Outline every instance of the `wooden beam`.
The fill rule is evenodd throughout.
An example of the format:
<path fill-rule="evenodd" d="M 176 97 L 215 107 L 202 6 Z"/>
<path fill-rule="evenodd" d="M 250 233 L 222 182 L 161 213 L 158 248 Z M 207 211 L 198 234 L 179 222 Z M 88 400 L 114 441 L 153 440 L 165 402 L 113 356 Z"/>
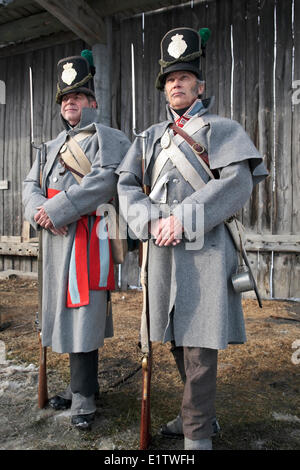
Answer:
<path fill-rule="evenodd" d="M 17 256 L 36 257 L 38 254 L 38 243 L 20 242 L 21 243 L 7 242 L 2 242 L 1 240 L 0 245 L 0 257 L 1 255 L 10 256 Z"/>
<path fill-rule="evenodd" d="M 2 58 L 34 51 L 40 49 L 57 45 L 73 41 L 79 38 L 71 31 L 56 33 L 47 36 L 13 45 L 0 48 L 0 58 Z"/>
<path fill-rule="evenodd" d="M 300 235 L 282 235 L 262 234 L 258 234 L 246 233 L 245 247 L 247 251 L 274 252 L 300 253 Z"/>
<path fill-rule="evenodd" d="M 245 247 L 248 252 L 261 252 L 261 253 L 273 251 L 279 253 L 293 253 L 295 254 L 300 253 L 300 235 L 277 235 L 265 234 L 261 235 L 257 234 L 247 233 Z M 17 256 L 36 257 L 38 254 L 38 243 L 37 238 L 32 238 L 27 241 L 22 242 L 21 236 L 2 236 L 0 239 L 0 255 L 10 256 Z"/>
<path fill-rule="evenodd" d="M 100 122 L 107 126 L 111 126 L 111 101 L 112 97 L 111 93 L 112 71 L 112 25 L 111 18 L 106 17 L 107 45 L 101 44 L 97 44 L 93 45 L 92 50 L 96 72 L 94 79 L 95 93 L 97 101 L 99 105 Z"/>
<path fill-rule="evenodd" d="M 103 17 L 121 13 L 125 15 L 133 10 L 137 13 L 154 10 L 166 7 L 177 6 L 183 4 L 189 4 L 189 1 L 179 0 L 115 0 L 102 0 L 101 2 L 98 0 L 88 0 L 89 5 Z M 211 0 L 196 0 L 197 3 L 202 2 L 213 1 Z"/>
<path fill-rule="evenodd" d="M 154 10 L 166 6 L 170 6 L 176 4 L 182 3 L 182 0 L 121 0 L 123 1 L 115 0 L 103 0 L 100 2 L 97 0 L 88 0 L 91 7 L 99 12 L 103 16 L 108 16 L 113 15 L 119 13 L 126 13 L 126 11 L 135 10 L 142 12 L 146 10 Z"/>
<path fill-rule="evenodd" d="M 94 10 L 90 7 L 86 1 L 82 0 L 34 0 L 37 3 L 50 13 L 69 29 L 91 46 L 97 43 L 106 43 L 105 25 L 101 17 L 95 14 Z"/>
<path fill-rule="evenodd" d="M 12 10 L 13 9 L 26 7 L 28 5 L 32 4 L 32 0 L 13 0 L 13 1 L 5 5 L 0 5 L 1 10 L 3 8 L 10 10 L 10 9 Z"/>
<path fill-rule="evenodd" d="M 47 12 L 44 12 L 6 23 L 0 25 L 0 44 L 5 45 L 14 42 L 21 41 L 48 35 L 55 32 L 66 31 L 67 27 Z"/>

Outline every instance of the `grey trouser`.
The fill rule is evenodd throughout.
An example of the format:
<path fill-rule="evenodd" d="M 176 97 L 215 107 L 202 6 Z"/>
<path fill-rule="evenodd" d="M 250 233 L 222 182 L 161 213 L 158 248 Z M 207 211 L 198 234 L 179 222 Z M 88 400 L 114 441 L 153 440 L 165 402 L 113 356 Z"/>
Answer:
<path fill-rule="evenodd" d="M 70 384 L 66 390 L 58 394 L 64 398 L 72 400 L 71 413 L 73 415 L 78 415 L 94 413 L 96 411 L 95 400 L 95 394 L 99 391 L 98 378 L 97 380 L 98 372 L 98 350 L 85 353 L 69 353 L 70 361 Z"/>
<path fill-rule="evenodd" d="M 184 388 L 181 411 L 184 436 L 192 440 L 196 440 L 211 437 L 212 433 L 212 421 L 215 416 L 216 376 L 217 378 L 217 359 L 218 351 L 213 349 L 194 347 L 177 347 L 173 344 L 171 350 L 181 377 L 184 383 Z"/>
<path fill-rule="evenodd" d="M 88 397 L 98 392 L 98 349 L 90 352 L 84 353 L 69 353 L 70 361 L 70 384 L 72 393 L 79 393 L 84 396 Z"/>

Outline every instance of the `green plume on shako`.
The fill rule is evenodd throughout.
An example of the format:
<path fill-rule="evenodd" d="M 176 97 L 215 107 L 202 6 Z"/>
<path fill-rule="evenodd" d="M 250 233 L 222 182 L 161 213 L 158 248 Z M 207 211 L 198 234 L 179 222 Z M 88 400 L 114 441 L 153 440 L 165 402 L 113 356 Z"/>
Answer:
<path fill-rule="evenodd" d="M 211 35 L 211 30 L 208 28 L 202 28 L 199 30 L 199 34 L 201 38 L 201 44 L 202 56 L 205 57 L 205 54 L 206 44 L 209 39 Z"/>
<path fill-rule="evenodd" d="M 85 58 L 89 63 L 90 64 L 90 68 L 92 75 L 95 75 L 95 68 L 92 51 L 87 49 L 85 49 L 81 51 L 81 56 Z"/>

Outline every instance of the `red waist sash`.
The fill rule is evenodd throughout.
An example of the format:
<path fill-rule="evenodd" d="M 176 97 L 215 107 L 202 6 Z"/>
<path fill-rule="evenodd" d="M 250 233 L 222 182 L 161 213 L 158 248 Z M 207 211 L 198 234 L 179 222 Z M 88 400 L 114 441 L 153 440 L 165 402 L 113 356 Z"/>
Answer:
<path fill-rule="evenodd" d="M 115 290 L 114 268 L 110 241 L 105 220 L 103 216 L 96 216 L 90 235 L 88 223 L 88 216 L 84 214 L 77 222 L 75 236 L 71 252 L 69 267 L 67 298 L 67 307 L 78 307 L 89 304 L 89 290 Z M 48 188 L 46 196 L 50 199 L 60 192 L 54 189 Z"/>

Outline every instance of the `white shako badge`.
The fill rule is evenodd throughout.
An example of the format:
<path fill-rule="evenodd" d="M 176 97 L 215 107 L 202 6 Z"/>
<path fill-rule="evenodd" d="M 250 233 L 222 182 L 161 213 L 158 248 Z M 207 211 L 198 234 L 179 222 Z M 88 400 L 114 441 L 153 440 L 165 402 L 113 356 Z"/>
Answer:
<path fill-rule="evenodd" d="M 184 53 L 187 48 L 187 44 L 183 38 L 183 35 L 177 34 L 171 37 L 171 41 L 168 47 L 168 51 L 169 55 L 177 59 Z"/>
<path fill-rule="evenodd" d="M 64 69 L 61 76 L 62 81 L 68 85 L 71 85 L 72 83 L 75 79 L 77 75 L 77 73 L 75 69 L 73 67 L 73 63 L 69 62 L 68 62 L 62 66 Z"/>

